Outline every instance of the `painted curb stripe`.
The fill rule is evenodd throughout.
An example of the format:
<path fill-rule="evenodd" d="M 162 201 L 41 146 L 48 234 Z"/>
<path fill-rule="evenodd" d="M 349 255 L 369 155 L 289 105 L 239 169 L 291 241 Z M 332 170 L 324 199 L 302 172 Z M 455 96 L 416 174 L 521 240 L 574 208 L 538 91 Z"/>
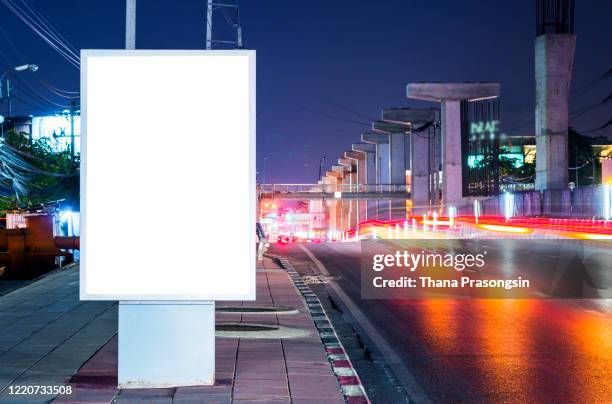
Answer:
<path fill-rule="evenodd" d="M 302 295 L 308 307 L 311 316 L 319 333 L 320 338 L 324 345 L 327 356 L 341 389 L 344 398 L 348 404 L 371 404 L 360 380 L 350 360 L 338 338 L 332 325 L 316 294 L 311 290 L 292 266 L 286 259 L 276 255 L 268 254 L 263 255 L 269 258 L 275 259 L 283 268 L 290 277 L 296 287 Z"/>

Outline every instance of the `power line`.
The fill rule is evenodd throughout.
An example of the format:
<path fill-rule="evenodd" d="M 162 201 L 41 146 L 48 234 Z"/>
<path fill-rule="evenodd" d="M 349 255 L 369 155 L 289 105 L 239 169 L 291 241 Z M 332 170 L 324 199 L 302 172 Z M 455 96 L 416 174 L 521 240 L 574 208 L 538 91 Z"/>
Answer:
<path fill-rule="evenodd" d="M 350 113 L 356 116 L 367 119 L 371 121 L 376 121 L 377 119 L 369 116 L 360 112 L 338 103 L 329 100 L 319 96 L 314 97 L 321 101 Z"/>
<path fill-rule="evenodd" d="M 80 99 L 80 96 L 78 92 L 71 92 L 58 89 L 42 80 L 43 79 L 39 79 L 39 80 L 47 89 L 48 90 L 54 94 L 60 97 L 68 99 Z"/>
<path fill-rule="evenodd" d="M 587 93 L 599 82 L 607 79 L 612 76 L 612 66 L 608 71 L 601 75 L 602 76 L 597 77 L 577 88 L 570 93 L 575 99 Z"/>
<path fill-rule="evenodd" d="M 6 72 L 10 74 L 14 81 L 19 84 L 22 89 L 25 95 L 32 99 L 43 103 L 44 104 L 49 104 L 55 107 L 59 107 L 64 109 L 68 108 L 66 105 L 57 103 L 54 101 L 49 99 L 41 94 L 36 90 L 29 85 L 24 82 L 19 76 L 12 74 L 12 70 L 9 66 L 10 62 L 5 54 L 0 49 L 0 57 L 3 61 L 1 64 L 4 68 Z"/>
<path fill-rule="evenodd" d="M 80 68 L 80 62 L 79 57 L 73 49 L 63 41 L 61 35 L 56 34 L 48 22 L 42 21 L 42 25 L 40 22 L 41 21 L 39 17 L 35 15 L 35 18 L 33 18 L 17 5 L 11 2 L 11 0 L 0 0 L 6 7 L 48 44 L 62 56 L 72 65 L 77 68 Z M 29 9 L 33 10 L 30 6 Z M 36 21 L 38 18 L 39 22 Z"/>
<path fill-rule="evenodd" d="M 612 93 L 610 93 L 606 98 L 600 101 L 570 113 L 570 118 L 575 119 L 595 109 L 604 105 L 609 102 L 612 98 Z"/>
<path fill-rule="evenodd" d="M 585 133 L 589 133 L 599 131 L 607 128 L 608 127 L 612 126 L 612 118 L 602 125 L 598 127 L 583 131 L 581 132 Z"/>
<path fill-rule="evenodd" d="M 33 99 L 41 101 L 44 103 L 49 104 L 53 106 L 65 109 L 69 108 L 69 106 L 65 104 L 61 104 L 54 101 L 44 96 L 24 81 L 19 77 L 15 75 L 11 74 L 11 77 L 18 83 L 19 83 L 22 90 L 25 90 L 24 95 L 28 96 Z"/>
<path fill-rule="evenodd" d="M 22 4 L 36 17 L 37 17 L 44 27 L 46 27 L 48 31 L 52 32 L 58 41 L 64 44 L 67 48 L 71 50 L 74 55 L 78 57 L 78 53 L 77 48 L 73 45 L 63 36 L 61 34 L 58 30 L 54 28 L 46 18 L 32 6 L 28 4 L 26 0 L 21 0 Z"/>
<path fill-rule="evenodd" d="M 354 124 L 356 125 L 369 127 L 372 123 L 352 120 L 326 113 L 327 112 L 317 111 L 313 110 L 303 106 L 301 106 L 301 108 L 310 113 L 319 115 L 324 116 L 328 118 L 344 122 Z"/>
<path fill-rule="evenodd" d="M 599 82 L 604 81 L 611 77 L 612 77 L 612 66 L 606 72 L 599 76 L 598 76 L 574 90 L 570 91 L 570 100 L 575 100 L 585 94 Z M 508 131 L 512 131 L 535 123 L 534 119 L 529 121 L 515 126 L 508 129 Z M 577 116 L 581 116 L 588 111 L 583 112 L 583 109 L 587 109 L 595 107 L 601 103 L 597 103 L 592 105 L 570 113 L 570 117 L 573 114 L 580 114 Z"/>
<path fill-rule="evenodd" d="M 69 91 L 58 88 L 52 85 L 41 78 L 40 75 L 33 75 L 37 80 L 51 92 L 58 96 L 65 98 L 79 98 L 79 91 Z M 16 47 L 5 30 L 4 30 L 0 24 L 0 32 L 4 37 L 9 46 L 13 51 L 17 57 L 19 63 L 24 63 L 26 59 L 24 58 L 22 53 Z M 6 57 L 6 54 L 0 52 L 4 60 L 9 63 L 9 58 Z"/>

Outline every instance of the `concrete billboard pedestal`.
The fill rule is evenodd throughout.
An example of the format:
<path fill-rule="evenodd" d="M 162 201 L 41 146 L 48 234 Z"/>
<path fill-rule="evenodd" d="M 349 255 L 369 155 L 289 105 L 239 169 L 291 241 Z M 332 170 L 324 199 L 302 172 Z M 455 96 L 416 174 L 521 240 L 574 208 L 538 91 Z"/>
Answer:
<path fill-rule="evenodd" d="M 119 303 L 118 352 L 118 386 L 122 389 L 210 385 L 214 383 L 215 363 L 215 305 L 213 301 L 189 302 L 185 301 L 167 302 L 141 301 L 124 301 Z"/>

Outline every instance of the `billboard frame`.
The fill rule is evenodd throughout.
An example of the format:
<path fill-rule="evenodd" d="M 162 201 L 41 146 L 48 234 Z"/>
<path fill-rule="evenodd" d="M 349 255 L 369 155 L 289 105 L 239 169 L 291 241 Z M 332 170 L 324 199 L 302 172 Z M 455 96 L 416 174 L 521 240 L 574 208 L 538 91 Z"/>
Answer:
<path fill-rule="evenodd" d="M 82 49 L 81 54 L 81 71 L 80 75 L 81 85 L 81 159 L 80 163 L 81 237 L 80 300 L 133 301 L 158 301 L 161 303 L 175 301 L 255 300 L 256 284 L 256 239 L 255 234 L 256 212 L 256 167 L 255 163 L 256 155 L 256 54 L 255 50 L 128 50 L 122 49 L 104 50 Z M 87 203 L 87 158 L 88 130 L 87 123 L 88 115 L 87 100 L 88 94 L 87 83 L 88 61 L 90 57 L 119 56 L 216 56 L 214 55 L 233 56 L 248 56 L 249 113 L 248 120 L 248 146 L 249 154 L 248 163 L 249 171 L 248 175 L 249 187 L 248 193 L 249 203 L 244 207 L 249 209 L 248 216 L 250 229 L 245 231 L 249 231 L 249 290 L 247 294 L 167 294 L 159 293 L 143 294 L 123 293 L 111 294 L 87 292 L 86 288 L 88 279 L 86 262 L 88 238 Z M 111 265 L 120 265 L 120 263 L 112 263 Z M 218 242 L 228 242 L 222 239 Z M 210 270 L 220 270 L 215 268 Z"/>

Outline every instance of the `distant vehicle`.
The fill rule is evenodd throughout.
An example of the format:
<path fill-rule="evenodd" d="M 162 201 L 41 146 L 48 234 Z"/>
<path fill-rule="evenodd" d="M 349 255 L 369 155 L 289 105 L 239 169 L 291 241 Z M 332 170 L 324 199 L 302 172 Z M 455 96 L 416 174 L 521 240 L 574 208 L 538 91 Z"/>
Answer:
<path fill-rule="evenodd" d="M 283 235 L 278 235 L 277 239 L 277 243 L 282 244 L 287 244 L 292 241 L 291 240 L 289 236 Z"/>

